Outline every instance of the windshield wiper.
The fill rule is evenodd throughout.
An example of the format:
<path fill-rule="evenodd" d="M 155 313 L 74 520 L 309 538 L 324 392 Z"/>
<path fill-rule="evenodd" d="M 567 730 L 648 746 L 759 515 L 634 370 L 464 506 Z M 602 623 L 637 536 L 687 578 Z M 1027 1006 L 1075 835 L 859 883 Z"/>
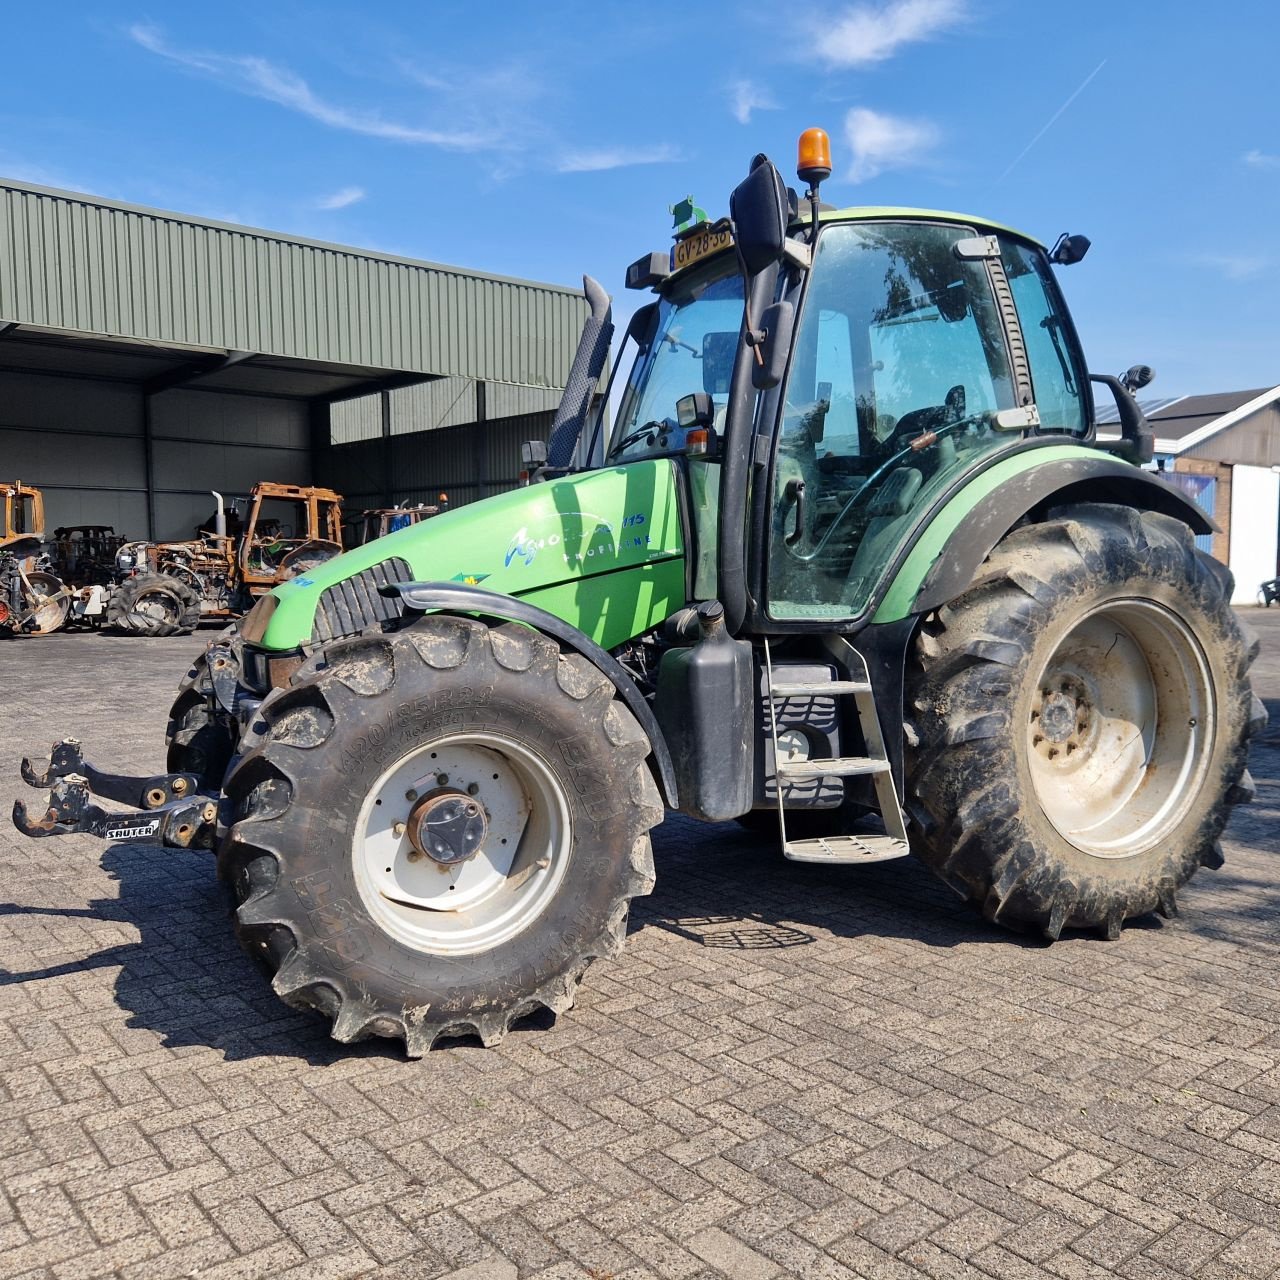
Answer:
<path fill-rule="evenodd" d="M 653 420 L 630 432 L 614 445 L 610 451 L 611 458 L 631 444 L 636 442 L 645 436 L 664 429 L 665 423 Z"/>
<path fill-rule="evenodd" d="M 1048 332 L 1063 373 L 1066 389 L 1072 396 L 1078 396 L 1077 390 L 1066 353 L 1063 347 L 1060 332 L 1061 322 L 1057 317 L 1048 315 L 1040 322 L 1042 327 Z"/>

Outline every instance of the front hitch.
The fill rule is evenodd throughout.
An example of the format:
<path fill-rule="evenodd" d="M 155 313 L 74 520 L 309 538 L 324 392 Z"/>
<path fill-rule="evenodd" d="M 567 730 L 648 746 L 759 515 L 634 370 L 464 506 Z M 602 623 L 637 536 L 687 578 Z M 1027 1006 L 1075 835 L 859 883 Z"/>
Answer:
<path fill-rule="evenodd" d="M 57 779 L 50 790 L 44 815 L 33 820 L 21 800 L 15 801 L 12 814 L 14 825 L 24 834 L 36 838 L 79 833 L 89 834 L 107 840 L 183 849 L 215 847 L 217 803 L 207 796 L 173 801 L 157 809 L 119 814 L 109 812 L 89 802 L 90 788 L 88 778 L 72 774 Z"/>
<path fill-rule="evenodd" d="M 51 750 L 48 765 L 42 773 L 37 773 L 29 758 L 23 757 L 20 768 L 22 779 L 31 787 L 46 788 L 53 786 L 57 780 L 75 777 L 82 778 L 92 794 L 124 804 L 151 810 L 159 809 L 172 801 L 195 796 L 200 790 L 200 780 L 194 773 L 176 773 L 145 777 L 110 774 L 99 770 L 83 759 L 80 741 L 72 738 L 55 743 Z"/>

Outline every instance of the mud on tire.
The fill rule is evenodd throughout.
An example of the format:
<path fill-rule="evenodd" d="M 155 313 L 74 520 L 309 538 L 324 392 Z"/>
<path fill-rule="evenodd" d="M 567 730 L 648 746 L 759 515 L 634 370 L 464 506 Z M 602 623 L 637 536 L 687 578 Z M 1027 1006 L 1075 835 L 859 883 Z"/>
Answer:
<path fill-rule="evenodd" d="M 991 921 L 1038 929 L 1052 941 L 1067 927 L 1101 927 L 1114 939 L 1125 920 L 1156 910 L 1167 916 L 1176 912 L 1176 892 L 1200 866 L 1221 866 L 1220 835 L 1233 804 L 1252 798 L 1253 786 L 1245 767 L 1248 737 L 1266 721 L 1260 702 L 1251 695 L 1247 671 L 1258 650 L 1230 610 L 1231 573 L 1195 548 L 1187 526 L 1165 515 L 1103 505 L 1081 505 L 1057 511 L 1048 523 L 1021 527 L 998 544 L 965 594 L 924 619 L 908 672 L 906 713 L 910 727 L 906 789 L 916 854 Z M 1117 734 L 1132 699 L 1138 698 L 1141 746 Z M 1151 762 L 1167 762 L 1182 770 L 1179 786 L 1163 781 Z M 1126 798 L 1119 777 L 1133 753 L 1145 751 L 1132 765 L 1135 784 Z M 1148 670 L 1152 695 L 1141 703 L 1142 670 Z"/>
<path fill-rule="evenodd" d="M 171 575 L 148 573 L 127 578 L 112 592 L 106 608 L 104 622 L 109 629 L 144 636 L 160 637 L 192 633 L 199 623 L 201 615 L 201 596 L 191 585 Z"/>
<path fill-rule="evenodd" d="M 622 945 L 630 900 L 651 890 L 654 872 L 647 830 L 662 819 L 662 805 L 647 762 L 649 741 L 594 666 L 529 629 L 433 615 L 396 633 L 334 642 L 263 703 L 259 719 L 225 785 L 232 825 L 218 855 L 219 872 L 232 891 L 241 943 L 273 974 L 273 988 L 290 1006 L 314 1008 L 332 1019 L 333 1037 L 345 1043 L 373 1035 L 403 1038 L 410 1056 L 422 1055 L 441 1037 L 476 1034 L 487 1046 L 499 1041 L 515 1019 L 542 1009 L 567 1010 L 585 970 L 596 957 L 615 955 Z M 371 890 L 370 874 L 386 871 L 390 886 L 419 884 L 438 896 L 455 869 L 411 856 L 391 821 L 406 802 L 405 779 L 436 767 L 435 752 L 493 760 L 496 780 L 504 750 L 529 779 L 526 827 L 501 821 L 504 798 L 460 769 L 440 787 L 465 785 L 490 822 L 480 853 L 460 865 L 458 876 L 489 874 L 480 857 L 501 861 L 496 841 L 517 845 L 505 877 L 492 881 L 493 894 L 536 905 L 536 912 L 513 933 L 494 929 L 473 949 L 463 936 L 431 931 L 450 927 L 447 897 L 438 912 L 417 912 Z M 538 811 L 538 788 L 562 798 L 567 838 L 561 853 L 524 865 Z M 550 875 L 539 897 L 521 897 L 537 875 Z M 481 919 L 484 899 L 471 909 Z"/>

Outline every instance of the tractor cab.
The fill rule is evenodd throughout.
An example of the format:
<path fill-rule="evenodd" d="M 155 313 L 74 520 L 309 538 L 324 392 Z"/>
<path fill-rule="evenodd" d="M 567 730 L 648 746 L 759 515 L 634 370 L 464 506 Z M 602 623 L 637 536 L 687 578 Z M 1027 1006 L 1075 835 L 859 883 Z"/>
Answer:
<path fill-rule="evenodd" d="M 1042 245 L 987 220 L 948 213 L 878 208 L 798 212 L 791 192 L 756 271 L 743 271 L 743 248 L 724 227 L 705 223 L 681 234 L 668 271 L 641 258 L 633 282 L 658 292 L 630 333 L 639 348 L 602 463 L 614 465 L 661 457 L 677 460 L 697 527 L 695 597 L 724 596 L 734 626 L 766 632 L 856 624 L 871 617 L 890 583 L 895 556 L 958 480 L 1024 448 L 1093 442 L 1089 380 L 1077 337 Z"/>
<path fill-rule="evenodd" d="M 16 480 L 15 482 L 0 482 L 0 547 L 10 546 L 19 542 L 39 542 L 44 536 L 44 511 L 41 490 Z"/>
<path fill-rule="evenodd" d="M 262 482 L 252 489 L 237 553 L 238 564 L 244 585 L 256 595 L 287 577 L 339 554 L 342 549 L 341 497 L 329 489 Z"/>

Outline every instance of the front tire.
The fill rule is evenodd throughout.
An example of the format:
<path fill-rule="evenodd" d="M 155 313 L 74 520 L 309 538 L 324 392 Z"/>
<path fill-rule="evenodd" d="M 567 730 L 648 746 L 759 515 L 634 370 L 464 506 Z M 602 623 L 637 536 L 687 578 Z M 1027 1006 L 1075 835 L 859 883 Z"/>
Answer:
<path fill-rule="evenodd" d="M 315 1008 L 332 1019 L 332 1034 L 343 1043 L 375 1034 L 403 1038 L 410 1056 L 423 1054 L 441 1037 L 475 1034 L 488 1046 L 500 1040 L 515 1019 L 544 1008 L 562 1012 L 593 958 L 615 955 L 622 945 L 630 900 L 652 889 L 653 868 L 648 831 L 663 815 L 647 760 L 648 739 L 597 668 L 529 629 L 434 615 L 392 635 L 337 641 L 262 704 L 259 723 L 225 784 L 233 825 L 219 853 L 219 872 L 232 888 L 240 940 L 273 974 L 273 988 L 291 1006 Z"/>
<path fill-rule="evenodd" d="M 925 619 L 918 636 L 906 694 L 916 742 L 908 756 L 908 807 L 917 829 L 917 853 L 991 921 L 1036 928 L 1052 941 L 1067 927 L 1099 927 L 1115 939 L 1125 920 L 1151 912 L 1176 913 L 1176 892 L 1200 866 L 1221 866 L 1220 835 L 1233 805 L 1253 795 L 1245 763 L 1249 735 L 1266 718 L 1250 690 L 1247 672 L 1255 654 L 1230 608 L 1231 574 L 1196 548 L 1187 527 L 1167 515 L 1091 504 L 1066 509 L 1046 524 L 1022 526 L 998 545 L 967 592 Z"/>
<path fill-rule="evenodd" d="M 112 593 L 105 612 L 105 624 L 111 630 L 145 636 L 160 637 L 192 633 L 199 623 L 201 614 L 201 597 L 191 585 L 171 575 L 148 573 L 126 578 Z"/>

